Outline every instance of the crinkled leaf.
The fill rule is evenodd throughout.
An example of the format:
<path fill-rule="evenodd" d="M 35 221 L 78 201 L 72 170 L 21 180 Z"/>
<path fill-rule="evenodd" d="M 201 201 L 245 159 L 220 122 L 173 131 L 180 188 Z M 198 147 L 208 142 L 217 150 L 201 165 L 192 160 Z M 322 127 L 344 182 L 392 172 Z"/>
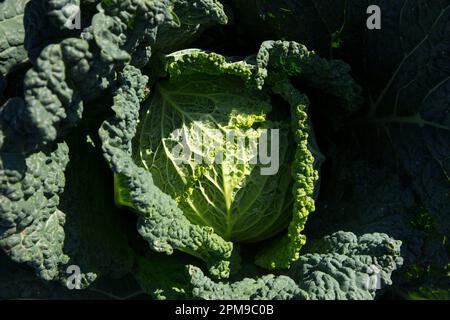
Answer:
<path fill-rule="evenodd" d="M 297 286 L 294 280 L 287 276 L 266 275 L 256 279 L 248 278 L 232 283 L 217 283 L 205 276 L 199 268 L 193 266 L 189 266 L 188 271 L 191 278 L 192 292 L 193 297 L 197 299 L 214 300 L 293 300 L 291 299 L 303 300 L 307 299 L 308 294 Z"/>
<path fill-rule="evenodd" d="M 317 241 L 312 241 L 308 249 L 309 253 L 302 255 L 299 260 L 289 272 L 303 290 L 309 293 L 311 299 L 318 300 L 370 300 L 375 298 L 377 291 L 392 284 L 391 278 L 392 272 L 404 263 L 400 255 L 401 241 L 395 240 L 384 234 L 376 233 L 363 235 L 359 237 L 350 232 L 340 231 L 325 237 Z"/>
<path fill-rule="evenodd" d="M 57 207 L 59 203 L 59 196 L 63 190 L 65 180 L 64 175 L 64 170 L 68 162 L 68 150 L 67 145 L 61 144 L 54 150 L 47 150 L 28 155 L 9 153 L 1 153 L 0 170 L 1 187 L 0 200 L 0 246 L 14 261 L 28 264 L 33 267 L 41 278 L 48 280 L 54 279 L 58 276 L 60 264 L 65 264 L 69 260 L 62 250 L 64 239 L 64 228 L 65 216 Z"/>
<path fill-rule="evenodd" d="M 27 60 L 27 53 L 24 47 L 25 30 L 23 22 L 23 19 L 25 7 L 29 0 L 8 0 L 0 2 L 0 77 L 5 77 L 15 66 L 24 62 Z"/>
<path fill-rule="evenodd" d="M 139 220 L 138 229 L 141 234 L 149 243 L 153 250 L 170 254 L 176 249 L 188 252 L 203 259 L 208 265 L 212 273 L 219 277 L 226 277 L 229 272 L 229 264 L 226 260 L 231 256 L 232 244 L 225 241 L 215 234 L 211 228 L 198 226 L 189 222 L 173 199 L 154 185 L 151 173 L 134 163 L 131 154 L 131 141 L 135 135 L 138 122 L 140 103 L 143 97 L 145 83 L 148 79 L 141 75 L 139 70 L 128 66 L 122 76 L 123 87 L 119 88 L 115 95 L 113 109 L 117 115 L 110 120 L 105 122 L 100 130 L 100 137 L 102 138 L 105 157 L 107 161 L 120 180 L 120 186 L 125 186 L 126 197 L 132 203 L 121 203 L 131 206 L 142 213 Z"/>

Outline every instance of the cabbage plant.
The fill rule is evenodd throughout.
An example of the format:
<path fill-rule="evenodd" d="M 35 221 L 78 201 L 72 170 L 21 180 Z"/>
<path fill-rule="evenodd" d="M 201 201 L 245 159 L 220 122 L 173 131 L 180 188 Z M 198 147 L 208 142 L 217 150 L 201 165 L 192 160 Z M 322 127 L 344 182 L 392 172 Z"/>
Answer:
<path fill-rule="evenodd" d="M 258 242 L 279 234 L 287 226 L 287 232 L 274 240 L 262 244 L 255 259 L 257 265 L 270 269 L 286 269 L 299 258 L 299 252 L 306 239 L 302 233 L 309 213 L 314 211 L 314 192 L 317 185 L 321 157 L 315 145 L 308 117 L 308 99 L 290 83 L 289 76 L 297 76 L 333 95 L 344 105 L 358 103 L 359 88 L 348 75 L 349 68 L 340 61 L 325 61 L 296 42 L 263 42 L 258 55 L 240 60 L 198 50 L 181 51 L 165 56 L 161 63 L 162 76 L 156 79 L 147 97 L 137 95 L 145 92 L 144 88 L 135 88 L 130 94 L 134 97 L 125 97 L 121 90 L 115 97 L 114 109 L 117 116 L 104 124 L 100 132 L 107 160 L 116 174 L 116 199 L 119 204 L 132 207 L 140 213 L 139 231 L 155 250 L 170 253 L 175 249 L 200 257 L 208 264 L 211 273 L 218 277 L 228 277 L 233 243 Z M 282 166 L 271 176 L 264 173 L 265 166 L 260 162 L 260 149 L 267 158 L 267 148 Z M 281 131 L 270 145 L 260 148 L 268 139 L 259 139 L 272 129 Z M 121 145 L 114 143 L 116 134 L 125 131 L 130 139 Z M 226 139 L 230 129 L 238 132 L 230 139 Z M 140 99 L 145 107 L 139 117 Z M 129 115 L 126 120 L 119 117 L 123 114 Z M 274 105 L 274 97 L 280 97 Z"/>
<path fill-rule="evenodd" d="M 419 298 L 448 297 L 449 171 L 448 1 L 373 1 L 383 12 L 382 30 L 366 29 L 366 7 L 360 3 L 336 0 L 55 0 L 0 0 L 0 298 L 131 298 L 141 295 L 154 299 L 372 299 L 386 297 Z"/>

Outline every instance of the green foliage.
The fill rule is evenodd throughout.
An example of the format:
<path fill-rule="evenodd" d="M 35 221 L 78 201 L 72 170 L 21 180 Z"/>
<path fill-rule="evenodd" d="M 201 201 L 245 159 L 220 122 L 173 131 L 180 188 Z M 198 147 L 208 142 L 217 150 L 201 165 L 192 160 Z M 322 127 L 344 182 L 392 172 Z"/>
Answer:
<path fill-rule="evenodd" d="M 293 279 L 287 276 L 282 276 L 266 275 L 257 279 L 246 278 L 238 282 L 230 283 L 215 283 L 209 279 L 196 267 L 190 266 L 188 270 L 193 288 L 192 294 L 194 298 L 209 300 L 289 300 L 293 299 L 300 300 L 304 300 L 308 297 L 307 293 L 301 290 L 295 283 Z"/>
<path fill-rule="evenodd" d="M 28 156 L 18 153 L 2 154 L 0 166 L 1 174 L 1 220 L 2 230 L 0 240 L 0 245 L 14 261 L 31 265 L 43 279 L 52 280 L 58 275 L 59 264 L 67 262 L 68 258 L 62 251 L 62 247 L 64 239 L 64 232 L 63 225 L 65 221 L 65 216 L 57 207 L 59 203 L 59 197 L 63 190 L 65 181 L 64 170 L 68 162 L 68 149 L 66 143 L 61 143 L 54 148 L 40 151 Z"/>
<path fill-rule="evenodd" d="M 106 123 L 101 132 L 108 162 L 112 162 L 112 169 L 119 175 L 116 193 L 122 203 L 142 212 L 144 218 L 139 230 L 157 251 L 171 253 L 174 248 L 203 258 L 211 267 L 210 248 L 203 254 L 204 246 L 192 245 L 194 236 L 190 230 L 202 230 L 203 234 L 195 235 L 197 244 L 204 237 L 218 248 L 225 248 L 223 239 L 235 243 L 260 241 L 272 236 L 286 227 L 291 216 L 288 208 L 292 202 L 289 189 L 293 188 L 293 217 L 286 236 L 273 242 L 259 253 L 256 262 L 260 266 L 271 269 L 289 268 L 291 263 L 296 261 L 305 239 L 301 233 L 309 213 L 314 211 L 313 193 L 318 177 L 317 169 L 320 165 L 320 159 L 315 159 L 309 146 L 311 140 L 307 114 L 308 100 L 289 83 L 287 76 L 298 76 L 315 85 L 323 84 L 325 92 L 332 94 L 343 104 L 358 104 L 358 88 L 347 74 L 348 70 L 341 62 L 323 60 L 299 44 L 286 42 L 264 42 L 253 64 L 250 59 L 230 62 L 223 56 L 198 50 L 186 50 L 166 56 L 163 62 L 169 79 L 156 84 L 148 106 L 144 110 L 134 145 L 129 145 L 135 134 L 139 102 L 134 92 L 119 91 L 115 99 L 116 118 Z M 263 130 L 281 128 L 279 151 L 280 162 L 287 164 L 293 161 L 292 166 L 282 165 L 275 176 L 261 174 L 263 165 L 251 164 L 251 160 L 258 156 L 250 144 L 239 150 L 235 139 L 260 139 Z M 286 106 L 291 114 L 290 120 L 272 121 L 268 115 L 273 110 L 269 98 L 270 90 L 285 99 Z M 211 271 L 216 277 L 227 277 L 231 246 L 229 242 L 227 249 L 222 249 L 222 261 L 214 262 Z M 188 158 L 182 161 L 171 151 L 180 145 L 179 137 L 174 136 L 174 131 L 183 132 L 188 145 Z M 223 144 L 221 135 L 227 135 L 226 129 L 241 132 L 230 141 L 242 164 L 228 153 L 230 146 Z M 120 130 L 126 135 L 119 150 L 110 149 Z M 177 216 L 175 225 L 170 218 L 170 228 L 166 227 L 159 216 L 168 215 L 169 211 Z M 292 131 L 298 149 L 292 157 L 288 140 Z M 134 177 L 138 172 L 141 180 L 145 167 L 146 187 Z M 143 190 L 148 190 L 148 200 L 143 200 Z M 135 148 L 134 159 L 123 159 L 123 155 L 129 158 Z M 130 115 L 129 120 L 122 119 L 122 114 Z M 157 207 L 155 198 L 162 199 Z M 172 228 L 176 228 L 178 234 L 173 233 Z M 198 164 L 197 155 L 202 158 Z M 258 129 L 249 132 L 257 125 Z M 184 228 L 188 232 L 180 233 Z M 158 221 L 157 229 L 153 226 Z"/>
<path fill-rule="evenodd" d="M 24 47 L 24 40 L 25 30 L 23 22 L 23 17 L 26 5 L 29 0 L 21 0 L 17 1 L 6 1 L 0 2 L 0 32 L 2 35 L 0 42 L 0 75 L 3 76 L 7 75 L 15 66 L 24 62 L 27 60 L 27 52 Z"/>
<path fill-rule="evenodd" d="M 385 234 L 376 233 L 363 235 L 359 237 L 350 232 L 341 231 L 311 242 L 307 249 L 308 253 L 301 256 L 298 262 L 294 264 L 288 274 L 279 276 L 267 275 L 257 279 L 246 278 L 242 280 L 230 283 L 216 283 L 207 278 L 197 267 L 188 266 L 194 297 L 204 299 L 282 299 L 298 299 L 329 300 L 334 299 L 369 300 L 374 298 L 377 290 L 383 289 L 391 284 L 391 274 L 403 263 L 400 254 L 400 248 L 401 242 L 391 239 Z"/>
<path fill-rule="evenodd" d="M 392 297 L 406 299 L 449 299 L 449 151 L 450 130 L 449 105 L 450 0 L 372 1 L 382 9 L 382 30 L 366 30 L 366 1 L 324 0 L 157 0 L 0 0 L 0 251 L 0 298 L 125 299 L 140 297 L 160 299 L 369 299 Z M 261 174 L 270 165 L 256 161 L 265 130 L 280 129 L 279 166 L 270 175 Z M 79 266 L 81 291 L 68 290 L 68 266 Z M 175 132 L 182 132 L 189 143 L 187 150 L 195 152 L 182 160 L 174 150 L 185 151 Z M 78 6 L 81 11 L 80 28 L 70 28 L 70 18 Z M 238 135 L 220 146 L 227 129 Z M 199 135 L 213 141 L 213 149 L 204 149 L 206 140 L 199 140 Z M 227 148 L 237 151 L 240 162 L 227 155 Z M 244 144 L 239 151 L 239 140 L 257 141 L 255 145 Z"/>
<path fill-rule="evenodd" d="M 297 264 L 293 266 L 290 272 L 293 278 L 296 279 L 302 289 L 309 293 L 311 299 L 328 300 L 336 299 L 363 300 L 375 299 L 376 291 L 386 287 L 392 284 L 391 277 L 393 271 L 403 264 L 403 260 L 400 256 L 401 241 L 391 239 L 385 234 L 375 233 L 363 235 L 359 237 L 352 233 L 340 231 L 311 243 L 307 249 L 308 253 L 302 256 Z"/>

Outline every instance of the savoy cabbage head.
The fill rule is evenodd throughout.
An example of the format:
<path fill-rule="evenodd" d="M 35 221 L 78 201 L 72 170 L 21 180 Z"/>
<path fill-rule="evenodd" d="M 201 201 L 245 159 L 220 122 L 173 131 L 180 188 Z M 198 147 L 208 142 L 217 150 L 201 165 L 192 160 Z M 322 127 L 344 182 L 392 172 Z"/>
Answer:
<path fill-rule="evenodd" d="M 324 84 L 324 91 L 332 94 L 343 103 L 358 104 L 359 88 L 348 75 L 348 68 L 339 61 L 326 62 L 296 42 L 264 42 L 257 56 L 241 60 L 231 61 L 220 55 L 199 50 L 180 51 L 164 57 L 162 69 L 166 72 L 165 78 L 155 80 L 154 89 L 139 119 L 139 93 L 144 88 L 131 88 L 124 92 L 120 89 L 114 98 L 116 117 L 106 122 L 100 131 L 107 160 L 116 174 L 116 188 L 117 202 L 140 211 L 139 231 L 155 250 L 171 253 L 174 248 L 198 256 L 207 262 L 216 276 L 227 277 L 233 243 L 260 242 L 277 234 L 287 227 L 287 234 L 263 245 L 256 257 L 256 264 L 269 269 L 287 268 L 298 259 L 305 237 L 301 234 L 308 214 L 314 210 L 314 191 L 317 185 L 320 155 L 316 148 L 307 116 L 309 100 L 290 83 L 288 76 L 298 75 L 315 87 Z M 125 129 L 132 139 L 118 145 L 115 135 Z M 269 169 L 262 164 L 269 150 L 271 163 Z M 139 71 L 127 70 L 138 84 Z M 272 107 L 270 95 L 279 96 L 280 101 Z M 130 114 L 124 123 L 121 114 Z M 137 176 L 138 170 L 147 172 Z M 272 133 L 268 144 L 268 132 Z"/>
<path fill-rule="evenodd" d="M 139 296 L 161 299 L 370 299 L 386 297 L 421 298 L 449 296 L 449 230 L 449 102 L 450 1 L 373 1 L 383 12 L 383 29 L 374 31 L 365 27 L 367 4 L 363 1 L 325 0 L 235 0 L 57 0 L 0 0 L 0 125 L 0 298 L 131 298 Z M 73 268 L 81 272 L 78 278 L 69 277 Z"/>

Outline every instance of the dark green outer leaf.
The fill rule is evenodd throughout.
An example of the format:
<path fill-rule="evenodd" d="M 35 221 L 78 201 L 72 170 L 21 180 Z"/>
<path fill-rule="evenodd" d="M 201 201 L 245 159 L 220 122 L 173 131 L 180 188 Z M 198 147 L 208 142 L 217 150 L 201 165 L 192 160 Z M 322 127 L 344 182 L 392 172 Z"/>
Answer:
<path fill-rule="evenodd" d="M 27 60 L 27 53 L 24 46 L 25 29 L 23 23 L 24 10 L 28 0 L 8 0 L 0 2 L 0 77 L 7 75 L 15 65 L 19 64 Z"/>
<path fill-rule="evenodd" d="M 244 38 L 249 38 L 251 42 L 259 43 L 265 40 L 273 40 L 277 39 L 291 41 L 296 41 L 304 44 L 309 48 L 316 51 L 323 57 L 331 57 L 332 53 L 332 48 L 341 30 L 345 14 L 344 10 L 346 2 L 342 0 L 253 0 L 246 1 L 235 0 L 231 0 L 230 3 L 232 8 L 235 13 L 235 22 L 237 26 L 239 34 Z"/>
<path fill-rule="evenodd" d="M 379 1 L 379 5 L 384 13 L 384 22 L 381 31 L 367 35 L 367 75 L 369 80 L 368 87 L 371 98 L 368 123 L 385 130 L 398 156 L 400 163 L 411 179 L 414 191 L 422 204 L 436 220 L 440 231 L 445 234 L 450 234 L 450 119 L 450 1 L 405 1 L 398 3 Z"/>

